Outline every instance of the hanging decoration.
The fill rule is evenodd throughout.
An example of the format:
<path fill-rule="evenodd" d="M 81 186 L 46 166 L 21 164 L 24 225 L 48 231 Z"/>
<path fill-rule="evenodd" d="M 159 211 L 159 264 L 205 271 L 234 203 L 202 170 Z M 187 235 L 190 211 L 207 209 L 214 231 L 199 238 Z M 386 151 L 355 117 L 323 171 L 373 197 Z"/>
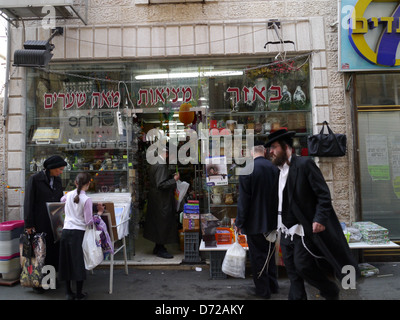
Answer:
<path fill-rule="evenodd" d="M 280 61 L 276 61 L 272 64 L 253 69 L 253 68 L 247 70 L 246 73 L 247 76 L 252 79 L 261 78 L 271 78 L 276 76 L 277 75 L 287 75 L 291 73 L 292 72 L 297 71 L 300 69 L 294 65 L 295 61 L 294 60 L 292 61 L 286 61 L 288 62 Z"/>
<path fill-rule="evenodd" d="M 179 120 L 186 126 L 190 124 L 194 121 L 195 116 L 195 112 L 190 110 L 192 106 L 190 103 L 182 103 L 179 110 Z"/>

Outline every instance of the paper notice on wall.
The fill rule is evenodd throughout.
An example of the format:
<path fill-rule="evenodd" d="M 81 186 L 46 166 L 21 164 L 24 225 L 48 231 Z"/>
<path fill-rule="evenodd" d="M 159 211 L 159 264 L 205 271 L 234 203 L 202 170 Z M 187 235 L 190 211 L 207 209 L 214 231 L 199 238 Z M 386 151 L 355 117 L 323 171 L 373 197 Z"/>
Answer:
<path fill-rule="evenodd" d="M 367 159 L 368 171 L 373 181 L 384 180 L 390 180 L 390 172 L 388 155 L 388 151 L 387 136 L 382 134 L 370 134 L 366 136 L 366 147 Z"/>
<path fill-rule="evenodd" d="M 400 198 L 400 136 L 392 136 L 391 139 L 391 157 L 390 159 L 392 175 L 392 183 L 394 192 L 399 200 Z"/>
<path fill-rule="evenodd" d="M 225 156 L 222 156 L 218 157 L 210 157 L 206 158 L 206 182 L 207 186 L 213 186 L 228 185 L 227 162 L 226 158 Z"/>

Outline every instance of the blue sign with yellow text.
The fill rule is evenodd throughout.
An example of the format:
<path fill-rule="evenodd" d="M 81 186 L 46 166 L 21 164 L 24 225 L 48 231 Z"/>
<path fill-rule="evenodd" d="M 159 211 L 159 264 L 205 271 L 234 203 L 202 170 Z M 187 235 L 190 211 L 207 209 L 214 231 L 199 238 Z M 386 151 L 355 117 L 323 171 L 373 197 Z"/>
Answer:
<path fill-rule="evenodd" d="M 356 71 L 387 70 L 400 69 L 400 50 L 398 50 L 400 42 L 400 1 L 386 0 L 342 0 L 340 8 L 340 54 L 339 69 L 342 71 Z"/>

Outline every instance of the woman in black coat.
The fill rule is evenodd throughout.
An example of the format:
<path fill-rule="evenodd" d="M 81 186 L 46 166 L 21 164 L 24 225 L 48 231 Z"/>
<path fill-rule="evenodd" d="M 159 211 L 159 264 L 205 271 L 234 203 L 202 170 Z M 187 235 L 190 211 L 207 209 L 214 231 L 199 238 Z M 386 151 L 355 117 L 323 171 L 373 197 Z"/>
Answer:
<path fill-rule="evenodd" d="M 50 156 L 44 163 L 44 169 L 30 177 L 27 183 L 26 187 L 24 203 L 24 212 L 25 228 L 29 234 L 34 231 L 37 233 L 45 232 L 46 248 L 46 253 L 45 264 L 54 266 L 58 271 L 59 249 L 59 242 L 55 243 L 47 208 L 46 202 L 59 202 L 63 194 L 62 182 L 60 177 L 67 163 L 59 156 Z"/>

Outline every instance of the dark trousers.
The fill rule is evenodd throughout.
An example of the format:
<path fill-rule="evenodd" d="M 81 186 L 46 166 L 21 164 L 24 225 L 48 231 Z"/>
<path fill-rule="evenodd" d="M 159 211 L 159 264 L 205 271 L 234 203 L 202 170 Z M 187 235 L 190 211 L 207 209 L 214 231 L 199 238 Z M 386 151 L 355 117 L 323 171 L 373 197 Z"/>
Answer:
<path fill-rule="evenodd" d="M 292 242 L 290 236 L 286 237 L 282 234 L 280 243 L 283 256 L 283 259 L 290 282 L 289 300 L 306 300 L 307 297 L 304 285 L 304 280 L 313 286 L 320 290 L 320 295 L 327 299 L 333 299 L 337 297 L 339 292 L 339 288 L 334 282 L 329 279 L 323 269 L 318 266 L 317 259 L 312 256 L 304 247 L 300 236 L 295 235 Z M 304 241 L 308 249 L 315 255 L 320 256 L 320 253 L 310 240 L 304 237 Z"/>
<path fill-rule="evenodd" d="M 269 263 L 264 269 L 264 270 L 259 278 L 259 274 L 263 268 L 268 256 L 269 246 L 270 242 L 266 240 L 263 234 L 257 234 L 253 235 L 247 235 L 247 240 L 249 248 L 249 255 L 251 266 L 252 273 L 257 295 L 265 297 L 270 297 L 271 293 L 275 293 L 278 291 L 277 272 L 274 254 L 270 259 Z M 270 256 L 274 248 L 275 244 L 271 242 L 270 251 Z"/>

